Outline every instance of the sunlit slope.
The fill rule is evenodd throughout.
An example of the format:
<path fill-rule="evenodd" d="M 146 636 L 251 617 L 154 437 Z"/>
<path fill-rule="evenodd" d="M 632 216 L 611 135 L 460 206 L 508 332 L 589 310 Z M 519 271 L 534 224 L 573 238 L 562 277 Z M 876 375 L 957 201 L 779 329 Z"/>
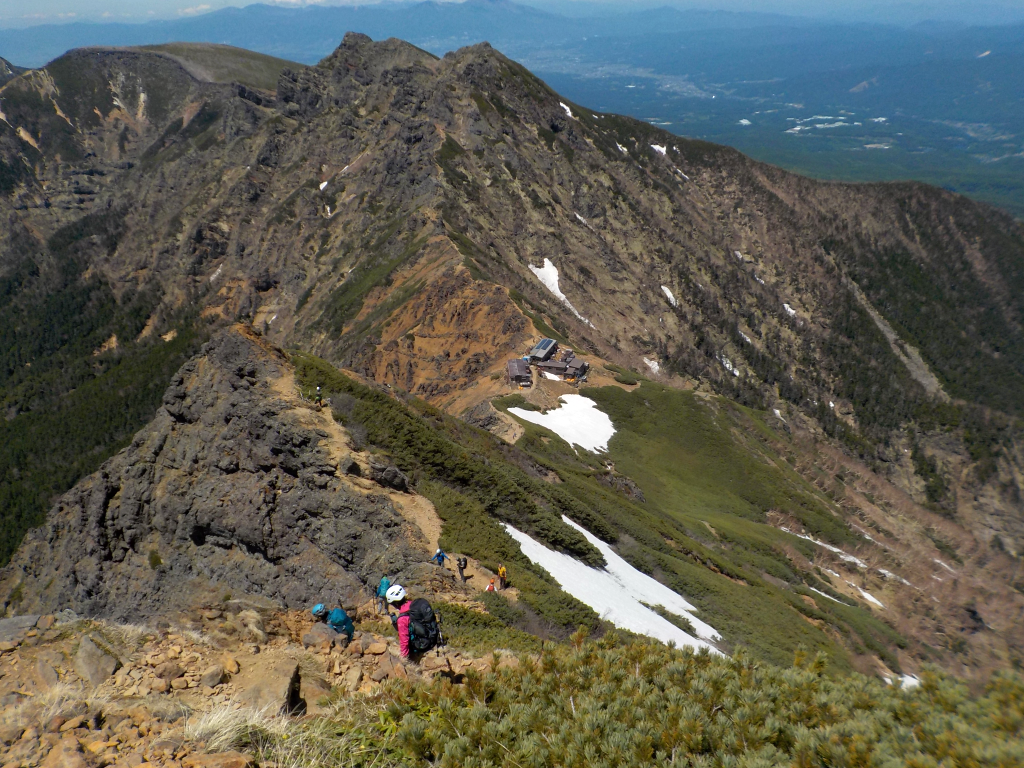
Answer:
<path fill-rule="evenodd" d="M 276 90 L 279 74 L 286 68 L 298 69 L 304 65 L 232 46 L 207 43 L 196 43 L 176 42 L 166 44 L 140 47 L 139 50 L 157 52 L 171 56 L 184 66 L 197 79 L 210 82 L 223 83 L 235 82 L 269 91 Z"/>

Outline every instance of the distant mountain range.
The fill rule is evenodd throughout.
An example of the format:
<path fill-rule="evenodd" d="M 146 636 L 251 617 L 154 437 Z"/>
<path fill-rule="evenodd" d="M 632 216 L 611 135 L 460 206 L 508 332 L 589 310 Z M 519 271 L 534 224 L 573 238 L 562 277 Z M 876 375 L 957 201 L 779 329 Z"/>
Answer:
<path fill-rule="evenodd" d="M 570 98 L 603 110 L 631 115 L 684 135 L 732 145 L 759 159 L 816 177 L 858 181 L 919 179 L 999 205 L 1021 217 L 1024 213 L 1024 143 L 1019 128 L 1024 119 L 1024 26 L 980 27 L 932 23 L 907 27 L 841 23 L 769 14 L 649 8 L 618 13 L 595 6 L 571 9 L 583 16 L 561 14 L 504 0 L 471 0 L 463 4 L 431 2 L 344 7 L 285 8 L 265 5 L 230 8 L 195 17 L 138 24 L 76 23 L 0 31 L 0 55 L 21 66 L 39 66 L 75 47 L 149 45 L 179 41 L 227 44 L 310 65 L 329 54 L 346 31 L 358 31 L 376 39 L 399 37 L 437 55 L 485 40 L 514 57 Z"/>

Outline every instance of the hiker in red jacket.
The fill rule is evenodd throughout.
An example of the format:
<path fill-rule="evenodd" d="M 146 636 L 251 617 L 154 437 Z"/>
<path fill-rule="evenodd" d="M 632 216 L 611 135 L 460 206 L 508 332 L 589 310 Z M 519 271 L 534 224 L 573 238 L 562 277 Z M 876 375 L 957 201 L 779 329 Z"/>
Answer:
<path fill-rule="evenodd" d="M 392 621 L 398 633 L 401 656 L 409 659 L 411 651 L 410 647 L 409 618 L 408 611 L 412 602 L 408 600 L 405 588 L 397 584 L 392 586 L 387 590 L 386 599 L 389 606 L 398 609 L 398 618 L 392 617 Z"/>

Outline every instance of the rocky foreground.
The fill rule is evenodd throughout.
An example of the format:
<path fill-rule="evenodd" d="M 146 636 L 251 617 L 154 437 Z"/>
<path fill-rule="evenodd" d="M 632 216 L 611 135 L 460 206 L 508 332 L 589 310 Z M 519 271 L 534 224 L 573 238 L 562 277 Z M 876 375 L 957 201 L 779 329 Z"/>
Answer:
<path fill-rule="evenodd" d="M 324 625 L 315 625 L 305 612 L 258 609 L 246 601 L 231 600 L 176 616 L 174 622 L 159 619 L 154 628 L 82 619 L 68 611 L 55 615 L 17 617 L 0 620 L 0 764 L 5 768 L 87 768 L 157 766 L 240 768 L 250 764 L 251 757 L 233 750 L 218 751 L 223 736 L 216 724 L 229 721 L 232 713 L 254 718 L 288 714 L 300 719 L 322 713 L 350 694 L 371 693 L 390 678 L 429 678 L 443 674 L 458 683 L 470 668 L 485 672 L 495 661 L 493 657 L 475 658 L 459 650 L 432 651 L 417 663 L 402 660 L 388 620 L 373 615 L 372 605 L 361 606 L 353 643 L 338 642 Z"/>

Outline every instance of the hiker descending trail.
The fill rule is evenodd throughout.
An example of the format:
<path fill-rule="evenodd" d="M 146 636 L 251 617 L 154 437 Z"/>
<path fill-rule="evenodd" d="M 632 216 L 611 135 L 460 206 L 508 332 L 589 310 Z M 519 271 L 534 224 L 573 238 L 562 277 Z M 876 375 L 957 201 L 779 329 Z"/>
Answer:
<path fill-rule="evenodd" d="M 311 613 L 314 619 L 318 622 L 325 623 L 331 630 L 339 635 L 345 635 L 347 638 L 346 645 L 352 641 L 355 629 L 352 619 L 348 615 L 341 607 L 334 608 L 329 612 L 324 604 L 320 603 L 313 607 Z"/>
<path fill-rule="evenodd" d="M 445 559 L 451 560 L 450 556 L 441 549 L 439 547 L 431 559 L 430 560 L 443 568 Z"/>
<path fill-rule="evenodd" d="M 392 623 L 398 634 L 400 651 L 403 657 L 416 660 L 425 652 L 444 644 L 437 618 L 429 602 L 423 598 L 409 600 L 405 589 L 400 585 L 394 585 L 387 591 L 387 599 L 389 606 L 395 608 L 399 613 L 391 615 Z"/>

